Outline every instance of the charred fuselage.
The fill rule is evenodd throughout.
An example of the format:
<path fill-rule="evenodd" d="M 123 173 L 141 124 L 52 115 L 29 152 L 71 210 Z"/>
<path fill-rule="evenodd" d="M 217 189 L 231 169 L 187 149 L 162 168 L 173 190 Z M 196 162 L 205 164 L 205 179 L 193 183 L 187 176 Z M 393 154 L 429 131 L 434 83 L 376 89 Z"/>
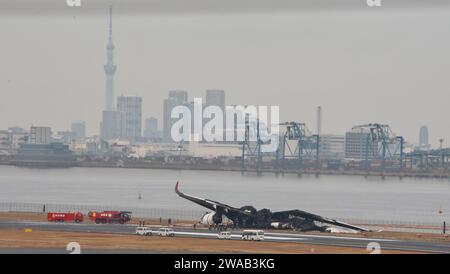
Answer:
<path fill-rule="evenodd" d="M 205 214 L 202 218 L 201 222 L 206 225 L 212 226 L 216 226 L 222 223 L 225 217 L 229 220 L 231 220 L 234 227 L 245 228 L 258 228 L 293 229 L 303 231 L 327 231 L 330 225 L 358 231 L 367 231 L 366 229 L 323 217 L 307 212 L 299 210 L 292 210 L 272 212 L 271 210 L 267 209 L 258 210 L 252 206 L 244 206 L 240 208 L 236 208 L 216 201 L 200 198 L 182 193 L 179 189 L 178 181 L 175 187 L 175 191 L 179 196 L 202 206 L 211 210 L 212 212 Z"/>

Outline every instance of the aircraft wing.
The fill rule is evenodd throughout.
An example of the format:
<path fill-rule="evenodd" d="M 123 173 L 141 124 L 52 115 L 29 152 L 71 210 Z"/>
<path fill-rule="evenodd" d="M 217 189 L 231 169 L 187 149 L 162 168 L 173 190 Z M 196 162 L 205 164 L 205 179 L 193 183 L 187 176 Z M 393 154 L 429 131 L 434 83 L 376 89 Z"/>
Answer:
<path fill-rule="evenodd" d="M 339 221 L 326 218 L 325 219 L 324 217 L 322 222 L 330 224 L 337 226 L 346 228 L 358 231 L 365 232 L 370 232 L 370 230 L 365 228 L 356 226 Z"/>
<path fill-rule="evenodd" d="M 287 211 L 283 211 L 275 212 L 273 213 L 273 217 L 281 220 L 290 216 L 297 217 L 301 217 L 307 219 L 311 219 L 311 220 L 333 225 L 358 231 L 362 231 L 366 232 L 371 230 L 349 224 L 332 219 L 326 218 L 318 215 L 303 211 L 299 210 L 289 210 Z"/>
<path fill-rule="evenodd" d="M 202 206 L 209 209 L 213 211 L 218 211 L 222 212 L 226 214 L 227 213 L 234 212 L 243 214 L 247 215 L 249 214 L 239 209 L 219 202 L 207 199 L 197 197 L 190 195 L 184 193 L 179 190 L 179 182 L 177 182 L 175 188 L 175 190 L 176 194 L 183 198 Z"/>

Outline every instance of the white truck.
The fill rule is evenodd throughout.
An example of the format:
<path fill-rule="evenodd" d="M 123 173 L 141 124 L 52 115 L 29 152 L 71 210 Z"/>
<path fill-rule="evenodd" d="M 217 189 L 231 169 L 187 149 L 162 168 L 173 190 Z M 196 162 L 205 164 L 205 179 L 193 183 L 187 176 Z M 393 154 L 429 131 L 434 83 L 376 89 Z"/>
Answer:
<path fill-rule="evenodd" d="M 244 230 L 242 234 L 242 240 L 253 241 L 260 241 L 264 240 L 264 231 L 262 230 Z"/>
<path fill-rule="evenodd" d="M 135 233 L 136 235 L 147 236 L 151 236 L 153 232 L 152 232 L 151 228 L 143 226 L 139 226 L 141 227 L 137 227 Z"/>
<path fill-rule="evenodd" d="M 225 231 L 221 231 L 217 236 L 218 239 L 223 239 L 227 240 L 231 239 L 232 235 L 231 237 L 231 232 Z"/>
<path fill-rule="evenodd" d="M 174 230 L 170 228 L 160 228 L 158 231 L 158 235 L 164 237 L 171 237 L 175 236 Z"/>

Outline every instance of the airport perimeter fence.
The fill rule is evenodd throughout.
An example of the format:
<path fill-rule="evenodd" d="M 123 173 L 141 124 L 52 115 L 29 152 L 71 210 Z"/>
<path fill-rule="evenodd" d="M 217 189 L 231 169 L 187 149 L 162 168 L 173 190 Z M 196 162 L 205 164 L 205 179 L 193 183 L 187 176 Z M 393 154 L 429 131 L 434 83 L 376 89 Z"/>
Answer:
<path fill-rule="evenodd" d="M 121 206 L 90 205 L 59 204 L 28 203 L 8 202 L 0 202 L 0 212 L 25 212 L 36 213 L 59 212 L 81 212 L 86 215 L 90 211 L 127 211 L 132 212 L 132 216 L 136 218 L 149 218 L 160 219 L 158 218 L 177 220 L 199 220 L 205 213 L 205 211 L 185 210 L 164 209 L 152 208 L 127 207 Z"/>
<path fill-rule="evenodd" d="M 184 221 L 199 221 L 206 211 L 185 209 L 186 210 L 172 209 L 148 208 L 113 206 L 89 205 L 59 204 L 28 203 L 12 202 L 0 202 L 0 212 L 23 212 L 36 213 L 59 212 L 81 212 L 86 214 L 90 211 L 104 211 L 108 210 L 127 211 L 131 211 L 134 218 L 139 218 L 164 219 L 165 222 L 170 218 L 173 222 Z M 378 219 L 370 220 L 343 218 L 335 218 L 338 220 L 347 223 L 367 228 L 376 231 L 382 230 L 383 231 L 403 232 L 424 233 L 443 234 L 444 232 L 448 234 L 447 229 L 444 224 L 444 221 L 440 222 L 424 222 L 412 221 L 384 220 Z"/>

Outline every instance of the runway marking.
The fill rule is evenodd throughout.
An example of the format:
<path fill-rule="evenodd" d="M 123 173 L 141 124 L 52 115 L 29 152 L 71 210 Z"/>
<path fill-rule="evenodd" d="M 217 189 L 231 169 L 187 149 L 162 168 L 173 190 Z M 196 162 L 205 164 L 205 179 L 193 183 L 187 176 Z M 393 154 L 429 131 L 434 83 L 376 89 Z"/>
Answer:
<path fill-rule="evenodd" d="M 213 233 L 192 232 L 184 232 L 176 231 L 175 234 L 182 235 L 190 235 L 203 236 L 207 236 L 217 238 L 217 234 Z M 308 239 L 297 237 L 279 237 L 269 236 L 265 236 L 265 239 L 282 240 L 296 240 L 294 241 L 301 240 L 306 240 Z M 231 237 L 234 238 L 240 238 L 243 237 L 239 234 L 232 234 Z"/>
<path fill-rule="evenodd" d="M 267 235 L 277 235 L 286 236 L 297 237 L 316 238 L 331 239 L 350 240 L 372 241 L 387 242 L 397 242 L 401 240 L 387 239 L 365 238 L 354 237 L 338 236 L 332 236 L 318 235 L 300 234 L 280 233 L 264 233 Z"/>
<path fill-rule="evenodd" d="M 266 236 L 263 238 L 267 239 L 276 240 L 281 240 L 298 241 L 309 240 L 311 239 L 297 237 L 293 238 L 281 237 Z"/>
<path fill-rule="evenodd" d="M 185 235 L 189 235 L 206 236 L 217 236 L 217 234 L 210 233 L 194 232 L 184 232 L 176 231 L 173 233 L 183 235 L 183 234 Z"/>

